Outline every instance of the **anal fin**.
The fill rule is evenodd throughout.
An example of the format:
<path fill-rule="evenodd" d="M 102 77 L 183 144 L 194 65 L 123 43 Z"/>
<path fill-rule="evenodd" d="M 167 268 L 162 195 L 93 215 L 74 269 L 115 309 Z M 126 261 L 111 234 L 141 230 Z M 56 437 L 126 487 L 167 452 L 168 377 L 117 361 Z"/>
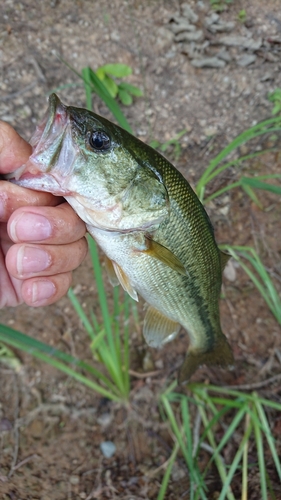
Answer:
<path fill-rule="evenodd" d="M 120 283 L 125 291 L 135 300 L 138 301 L 138 296 L 136 291 L 132 286 L 128 277 L 121 267 L 116 263 L 117 262 L 112 261 L 112 264 L 117 278 Z"/>
<path fill-rule="evenodd" d="M 180 329 L 180 324 L 168 318 L 160 312 L 151 306 L 147 310 L 144 322 L 143 334 L 147 343 L 151 347 L 158 348 L 162 346 L 166 343 L 174 339 L 178 333 Z"/>

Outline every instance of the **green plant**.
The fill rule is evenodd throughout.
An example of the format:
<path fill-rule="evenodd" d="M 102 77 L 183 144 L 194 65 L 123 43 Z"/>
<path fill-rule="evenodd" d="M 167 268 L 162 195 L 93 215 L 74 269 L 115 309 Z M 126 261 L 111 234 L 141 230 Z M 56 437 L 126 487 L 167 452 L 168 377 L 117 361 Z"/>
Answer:
<path fill-rule="evenodd" d="M 99 97 L 105 104 L 111 112 L 121 127 L 128 131 L 128 132 L 132 133 L 132 129 L 122 111 L 116 100 L 111 96 L 108 90 L 102 81 L 98 78 L 96 74 L 90 67 L 86 67 L 82 69 L 81 74 L 66 61 L 61 58 L 61 61 L 68 67 L 83 81 L 85 90 L 86 98 L 86 107 L 92 111 L 92 93 L 96 93 Z"/>
<path fill-rule="evenodd" d="M 197 384 L 190 384 L 189 388 L 191 392 L 190 396 L 174 393 L 174 383 L 162 395 L 160 400 L 176 443 L 162 485 L 167 486 L 172 467 L 171 463 L 175 461 L 180 450 L 184 458 L 189 474 L 190 482 L 190 500 L 209 499 L 205 479 L 212 465 L 215 464 L 221 480 L 221 490 L 217 500 L 236 500 L 232 489 L 234 481 L 241 484 L 241 499 L 248 499 L 248 472 L 254 455 L 256 459 L 256 465 L 260 479 L 261 499 L 268 500 L 268 490 L 272 491 L 269 477 L 266 470 L 265 453 L 270 453 L 280 482 L 281 474 L 280 452 L 277 448 L 276 443 L 267 414 L 268 410 L 281 412 L 281 404 L 262 398 L 255 392 L 248 394 L 226 388 Z M 210 454 L 210 458 L 204 470 L 200 470 L 198 466 L 198 459 L 201 449 L 207 450 Z M 190 417 L 192 405 L 196 411 L 201 427 L 193 425 L 193 434 Z M 225 448 L 233 448 L 231 462 L 226 463 L 223 457 Z M 165 498 L 164 486 L 156 499 L 161 500 Z M 251 460 L 248 454 L 251 448 Z"/>
<path fill-rule="evenodd" d="M 99 299 L 99 304 L 102 314 L 102 321 L 100 325 L 92 312 L 90 320 L 86 315 L 72 289 L 68 293 L 70 300 L 90 338 L 90 345 L 93 356 L 104 369 L 97 368 L 92 364 L 87 363 L 64 352 L 32 338 L 7 326 L 0 324 L 0 341 L 31 354 L 35 357 L 50 364 L 73 378 L 89 387 L 103 396 L 115 401 L 128 402 L 130 389 L 129 370 L 129 320 L 132 313 L 137 322 L 137 313 L 133 302 L 128 295 L 124 293 L 124 303 L 120 302 L 119 287 L 114 289 L 114 299 L 113 312 L 110 313 L 107 303 L 102 274 L 95 243 L 89 236 L 89 246 Z M 119 330 L 123 324 L 123 333 Z"/>
<path fill-rule="evenodd" d="M 242 176 L 239 181 L 231 184 L 224 188 L 222 188 L 206 198 L 205 197 L 205 192 L 207 184 L 211 182 L 216 177 L 230 167 L 241 167 L 243 162 L 259 156 L 267 152 L 275 151 L 275 148 L 259 151 L 235 158 L 223 163 L 227 157 L 235 152 L 243 144 L 263 135 L 281 131 L 281 116 L 276 117 L 265 120 L 251 127 L 239 135 L 221 151 L 216 157 L 212 159 L 197 183 L 196 190 L 199 199 L 205 204 L 212 199 L 233 188 L 239 186 L 243 187 L 246 192 L 253 197 L 253 188 L 265 189 L 273 191 L 277 190 L 278 195 L 280 192 L 280 188 L 261 181 L 265 179 L 274 178 L 281 178 L 281 174 L 276 174 L 276 176 L 261 176 L 256 178 L 248 179 Z"/>
<path fill-rule="evenodd" d="M 281 326 L 281 300 L 279 295 L 270 276 L 258 255 L 252 247 L 242 246 L 220 245 L 220 248 L 230 254 L 239 264 L 253 282 L 267 304 L 270 310 Z"/>
<path fill-rule="evenodd" d="M 128 106 L 132 104 L 133 100 L 133 96 L 139 97 L 143 95 L 143 93 L 140 88 L 126 82 L 117 83 L 116 78 L 123 78 L 132 74 L 132 70 L 130 66 L 123 64 L 113 63 L 115 64 L 107 64 L 99 67 L 95 72 L 98 78 L 101 80 L 111 96 L 114 98 L 118 97 L 123 104 Z"/>
<path fill-rule="evenodd" d="M 229 4 L 233 3 L 233 0 L 210 0 L 210 4 L 213 10 L 214 10 L 217 12 L 221 12 L 225 10 Z"/>
<path fill-rule="evenodd" d="M 274 106 L 272 110 L 272 114 L 275 115 L 280 113 L 281 111 L 281 89 L 279 88 L 278 88 L 268 95 L 268 100 L 271 102 L 273 102 Z"/>
<path fill-rule="evenodd" d="M 245 11 L 245 9 L 241 9 L 238 14 L 237 18 L 241 23 L 245 23 L 247 19 L 246 9 Z"/>
<path fill-rule="evenodd" d="M 179 158 L 181 153 L 181 147 L 180 140 L 182 137 L 187 131 L 188 130 L 184 129 L 178 133 L 175 137 L 163 143 L 158 142 L 160 141 L 155 140 L 151 141 L 149 145 L 154 148 L 159 150 L 160 152 L 164 153 L 171 147 L 173 150 L 172 155 L 176 162 Z"/>

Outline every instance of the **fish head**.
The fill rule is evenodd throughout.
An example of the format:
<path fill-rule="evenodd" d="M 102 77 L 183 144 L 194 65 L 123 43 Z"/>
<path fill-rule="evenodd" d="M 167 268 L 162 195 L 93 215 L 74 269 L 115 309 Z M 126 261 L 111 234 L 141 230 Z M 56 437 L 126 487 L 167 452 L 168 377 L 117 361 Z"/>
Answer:
<path fill-rule="evenodd" d="M 37 127 L 31 141 L 33 151 L 27 163 L 8 176 L 12 182 L 31 189 L 50 192 L 58 196 L 64 196 L 87 224 L 106 229 L 126 231 L 140 229 L 154 228 L 168 215 L 169 203 L 167 191 L 159 173 L 151 166 L 145 151 L 146 145 L 118 126 L 104 118 L 88 110 L 64 105 L 56 95 L 52 94 L 49 99 L 49 107 L 42 121 Z"/>

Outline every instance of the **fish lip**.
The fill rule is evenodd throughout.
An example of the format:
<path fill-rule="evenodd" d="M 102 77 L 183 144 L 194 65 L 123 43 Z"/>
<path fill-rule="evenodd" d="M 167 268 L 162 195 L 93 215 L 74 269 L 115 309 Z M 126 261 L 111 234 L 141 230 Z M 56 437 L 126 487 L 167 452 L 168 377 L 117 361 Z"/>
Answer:
<path fill-rule="evenodd" d="M 43 118 L 36 128 L 35 132 L 31 138 L 30 143 L 33 149 L 33 154 L 42 146 L 47 143 L 50 136 L 56 132 L 56 128 L 60 128 L 64 126 L 67 122 L 67 115 L 66 106 L 63 104 L 55 93 L 52 93 L 49 97 L 48 107 Z"/>
<path fill-rule="evenodd" d="M 43 118 L 37 126 L 35 131 L 30 140 L 30 143 L 32 147 L 32 153 L 27 163 L 19 167 L 15 171 L 5 175 L 5 178 L 16 184 L 24 186 L 25 185 L 19 181 L 26 181 L 32 176 L 42 176 L 43 170 L 38 166 L 39 162 L 37 160 L 40 154 L 45 152 L 53 141 L 60 136 L 67 125 L 69 121 L 67 110 L 67 108 L 60 100 L 56 94 L 52 93 L 49 97 L 49 104 Z"/>

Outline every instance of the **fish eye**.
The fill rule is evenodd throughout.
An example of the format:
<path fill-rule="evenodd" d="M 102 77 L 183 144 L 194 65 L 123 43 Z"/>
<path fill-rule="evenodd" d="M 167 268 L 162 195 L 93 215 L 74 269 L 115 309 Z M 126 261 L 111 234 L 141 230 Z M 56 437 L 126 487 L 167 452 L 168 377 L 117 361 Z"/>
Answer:
<path fill-rule="evenodd" d="M 110 148 L 111 144 L 111 142 L 109 136 L 103 131 L 92 131 L 89 136 L 89 143 L 90 147 L 96 151 L 100 151 L 101 152 L 106 151 Z"/>

